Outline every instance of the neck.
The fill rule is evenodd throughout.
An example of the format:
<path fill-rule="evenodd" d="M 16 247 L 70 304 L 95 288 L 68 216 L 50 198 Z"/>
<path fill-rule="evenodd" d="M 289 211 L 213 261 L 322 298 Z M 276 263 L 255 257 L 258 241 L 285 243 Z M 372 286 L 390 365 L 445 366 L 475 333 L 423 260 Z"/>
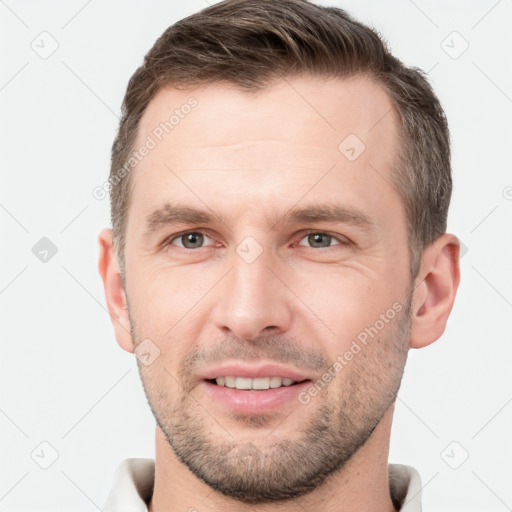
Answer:
<path fill-rule="evenodd" d="M 160 428 L 156 426 L 155 479 L 154 491 L 148 512 L 217 512 L 221 510 L 227 512 L 288 512 L 300 510 L 321 510 L 325 512 L 354 512 L 362 510 L 366 512 L 395 512 L 389 491 L 388 467 L 389 439 L 394 405 L 392 404 L 368 440 L 340 471 L 330 476 L 325 483 L 310 493 L 297 499 L 255 505 L 243 503 L 223 495 L 212 489 L 196 476 L 177 458 Z"/>

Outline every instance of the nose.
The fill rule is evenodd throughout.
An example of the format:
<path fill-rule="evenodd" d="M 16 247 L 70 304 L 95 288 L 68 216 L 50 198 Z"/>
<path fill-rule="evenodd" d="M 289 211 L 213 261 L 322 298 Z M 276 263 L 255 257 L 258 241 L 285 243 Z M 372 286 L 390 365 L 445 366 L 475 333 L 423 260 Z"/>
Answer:
<path fill-rule="evenodd" d="M 252 340 L 261 335 L 278 334 L 289 329 L 292 317 L 292 294 L 284 283 L 285 279 L 279 275 L 280 266 L 278 262 L 272 263 L 270 258 L 262 254 L 254 261 L 250 263 L 235 253 L 232 259 L 233 264 L 230 271 L 221 282 L 216 295 L 217 303 L 214 310 L 213 320 L 217 328 L 221 329 L 225 334 L 229 334 L 243 340 Z"/>

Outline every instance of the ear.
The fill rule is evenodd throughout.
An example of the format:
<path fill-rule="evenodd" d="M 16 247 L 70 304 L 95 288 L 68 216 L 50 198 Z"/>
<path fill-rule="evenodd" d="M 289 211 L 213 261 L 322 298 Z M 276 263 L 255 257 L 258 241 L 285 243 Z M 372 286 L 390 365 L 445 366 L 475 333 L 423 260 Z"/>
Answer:
<path fill-rule="evenodd" d="M 100 233 L 98 237 L 100 247 L 99 264 L 99 271 L 103 281 L 105 292 L 106 300 L 111 319 L 114 329 L 117 342 L 123 349 L 131 353 L 135 352 L 132 338 L 125 291 L 121 277 L 120 271 L 116 254 L 113 245 L 112 229 L 103 229 Z"/>
<path fill-rule="evenodd" d="M 428 246 L 423 253 L 421 269 L 415 281 L 415 286 L 413 297 L 411 332 L 410 344 L 411 348 L 421 348 L 430 344 L 438 339 L 444 332 L 449 315 L 452 309 L 460 279 L 459 259 L 460 243 L 457 237 L 446 232 Z"/>

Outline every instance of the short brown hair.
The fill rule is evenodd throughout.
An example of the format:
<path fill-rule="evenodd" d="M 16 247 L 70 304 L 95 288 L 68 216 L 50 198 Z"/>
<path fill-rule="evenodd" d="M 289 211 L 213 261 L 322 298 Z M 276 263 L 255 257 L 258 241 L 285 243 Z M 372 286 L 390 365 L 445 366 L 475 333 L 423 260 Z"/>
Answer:
<path fill-rule="evenodd" d="M 124 245 L 127 214 L 130 198 L 130 174 L 119 180 L 119 171 L 124 168 L 135 143 L 140 119 L 151 100 L 160 89 L 167 86 L 186 88 L 218 81 L 227 81 L 245 91 L 262 89 L 278 78 L 296 75 L 307 75 L 343 78 L 359 74 L 371 77 L 387 91 L 398 114 L 400 144 L 392 172 L 392 184 L 401 196 L 406 217 L 409 243 L 411 278 L 415 278 L 419 270 L 423 250 L 446 231 L 448 209 L 452 190 L 449 133 L 445 116 L 437 97 L 420 69 L 408 67 L 392 55 L 386 44 L 375 31 L 351 18 L 346 12 L 338 8 L 318 6 L 305 0 L 225 0 L 175 23 L 159 37 L 129 81 L 122 108 L 122 116 L 117 136 L 112 147 L 111 169 L 109 177 L 114 245 L 124 278 Z"/>

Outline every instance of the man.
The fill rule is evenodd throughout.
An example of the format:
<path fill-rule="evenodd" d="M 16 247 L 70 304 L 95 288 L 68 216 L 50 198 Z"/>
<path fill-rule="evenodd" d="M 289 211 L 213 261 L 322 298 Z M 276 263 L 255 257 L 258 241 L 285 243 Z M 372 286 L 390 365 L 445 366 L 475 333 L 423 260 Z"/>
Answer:
<path fill-rule="evenodd" d="M 146 396 L 157 423 L 155 459 L 128 459 L 121 464 L 104 511 L 362 511 L 421 511 L 421 481 L 413 467 L 387 463 L 393 410 L 409 348 L 424 347 L 442 336 L 459 284 L 459 240 L 445 230 L 451 187 L 449 136 L 443 109 L 421 72 L 408 68 L 391 55 L 377 34 L 338 9 L 320 7 L 302 0 L 226 0 L 174 24 L 160 37 L 128 84 L 120 128 L 113 148 L 110 180 L 113 228 L 101 231 L 99 265 L 117 341 L 124 350 L 135 352 Z"/>

